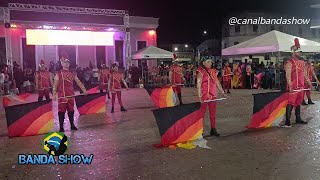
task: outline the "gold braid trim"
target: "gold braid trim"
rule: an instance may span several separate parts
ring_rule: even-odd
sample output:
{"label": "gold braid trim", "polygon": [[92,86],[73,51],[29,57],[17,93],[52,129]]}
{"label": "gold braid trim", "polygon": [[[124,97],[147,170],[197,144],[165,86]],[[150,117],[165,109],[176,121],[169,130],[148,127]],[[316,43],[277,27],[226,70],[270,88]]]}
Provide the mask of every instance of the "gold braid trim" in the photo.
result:
{"label": "gold braid trim", "polygon": [[309,69],[307,65],[304,69],[304,76],[305,80],[310,86],[311,88],[312,86],[311,81],[309,79],[308,75],[308,71]]}
{"label": "gold braid trim", "polygon": [[53,95],[55,96],[57,92],[58,82],[59,84],[59,77],[57,73],[54,78],[53,85]]}
{"label": "gold braid trim", "polygon": [[287,62],[285,66],[286,77],[288,86],[291,87],[292,83],[291,84],[292,80],[291,78],[292,68],[292,64],[289,62]]}

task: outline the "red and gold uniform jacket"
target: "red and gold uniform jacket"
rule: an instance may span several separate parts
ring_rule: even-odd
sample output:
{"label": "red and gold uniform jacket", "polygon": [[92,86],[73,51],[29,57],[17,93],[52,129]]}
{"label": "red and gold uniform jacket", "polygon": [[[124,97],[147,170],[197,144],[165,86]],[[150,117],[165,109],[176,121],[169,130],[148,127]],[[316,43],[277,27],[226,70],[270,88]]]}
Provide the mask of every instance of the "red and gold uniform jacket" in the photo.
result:
{"label": "red and gold uniform jacket", "polygon": [[107,84],[109,80],[110,76],[110,70],[108,69],[101,69],[99,73],[100,73],[100,84]]}
{"label": "red and gold uniform jacket", "polygon": [[[289,69],[289,74],[291,70],[291,82],[293,90],[296,90],[303,89],[305,85],[305,62],[296,58],[292,57],[291,59],[286,62],[287,63],[291,64],[291,69]],[[288,91],[289,90],[289,86],[287,86]]]}
{"label": "red and gold uniform jacket", "polygon": [[112,74],[111,72],[110,81],[110,86],[111,90],[114,90],[121,89],[122,78],[123,80],[124,78],[124,74],[121,72],[113,72]]}
{"label": "red and gold uniform jacket", "polygon": [[172,84],[183,84],[183,77],[182,72],[183,74],[183,68],[181,66],[177,65],[173,65],[171,68],[172,75],[171,76],[171,80]]}
{"label": "red and gold uniform jacket", "polygon": [[224,67],[223,70],[223,81],[228,81],[232,79],[230,74],[232,74],[231,69],[230,67]]}
{"label": "red and gold uniform jacket", "polygon": [[61,70],[58,74],[59,81],[58,82],[58,88],[57,90],[58,94],[58,98],[63,97],[70,96],[74,96],[74,86],[73,84],[76,74],[68,70]]}
{"label": "red and gold uniform jacket", "polygon": [[50,87],[51,82],[50,77],[51,79],[50,74],[48,71],[38,71],[36,74],[37,81],[39,90],[49,89]]}
{"label": "red and gold uniform jacket", "polygon": [[217,95],[217,91],[216,93],[217,87],[216,80],[218,79],[217,76],[217,71],[214,69],[207,69],[207,72],[204,68],[200,67],[197,71],[197,74],[200,75],[200,79],[199,79],[201,82],[199,91],[201,99],[204,101],[209,100],[216,99]]}
{"label": "red and gold uniform jacket", "polygon": [[[306,68],[305,66],[306,70],[307,76],[311,82],[313,78],[314,68],[311,64],[306,64]],[[306,81],[305,84],[308,84]]]}

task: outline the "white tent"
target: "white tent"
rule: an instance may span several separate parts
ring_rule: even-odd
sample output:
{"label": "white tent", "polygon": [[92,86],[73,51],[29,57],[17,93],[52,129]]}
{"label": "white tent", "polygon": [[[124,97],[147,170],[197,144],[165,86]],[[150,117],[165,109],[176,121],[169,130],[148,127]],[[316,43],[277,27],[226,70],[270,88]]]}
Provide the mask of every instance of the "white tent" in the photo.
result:
{"label": "white tent", "polygon": [[173,53],[169,51],[161,49],[161,48],[156,47],[152,46],[148,46],[148,47],[142,49],[138,51],[133,54],[131,59],[133,60],[144,59],[172,59],[173,57]]}
{"label": "white tent", "polygon": [[244,55],[264,53],[275,52],[291,52],[290,47],[295,44],[294,43],[294,39],[298,37],[300,44],[302,52],[320,52],[320,43],[302,38],[283,33],[275,30],[272,31],[252,39],[246,41],[241,43],[222,50],[222,55],[224,56],[239,55]]}

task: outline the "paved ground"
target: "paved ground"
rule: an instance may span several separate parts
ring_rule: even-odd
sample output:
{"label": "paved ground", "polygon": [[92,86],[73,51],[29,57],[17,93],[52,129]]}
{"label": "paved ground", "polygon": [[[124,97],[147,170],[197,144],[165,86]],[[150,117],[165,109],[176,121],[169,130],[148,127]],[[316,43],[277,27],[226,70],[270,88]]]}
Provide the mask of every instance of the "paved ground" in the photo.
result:
{"label": "paved ground", "polygon": [[[154,108],[146,92],[142,89],[134,89],[124,93],[124,102],[129,112],[121,113],[117,107],[115,114],[103,114],[87,116],[81,116],[77,122],[79,130],[75,132],[69,131],[69,126],[66,127],[71,146],[67,153],[94,154],[93,165],[47,165],[27,166],[17,165],[18,154],[39,153],[44,153],[41,147],[41,142],[43,135],[10,139],[6,137],[6,126],[3,107],[0,111],[0,127],[1,131],[0,144],[0,179],[33,179],[107,179],[204,179],[242,179],[246,180],[267,179],[320,179],[320,134],[319,109],[320,103],[316,102],[316,105],[303,107],[303,118],[310,122],[306,125],[297,125],[290,129],[272,128],[262,130],[246,131],[245,126],[249,124],[252,113],[252,93],[263,92],[258,90],[238,90],[232,91],[230,101],[220,101],[217,108],[217,127],[222,136],[218,138],[209,137],[208,144],[213,149],[209,150],[198,148],[191,150],[179,149],[175,150],[167,149],[154,149],[151,144],[158,143],[160,138],[156,123],[151,110]],[[194,88],[184,88],[185,103],[195,102],[197,100]],[[205,129],[206,135],[209,130],[209,121],[207,116]],[[318,100],[319,94],[313,93],[315,101]]]}

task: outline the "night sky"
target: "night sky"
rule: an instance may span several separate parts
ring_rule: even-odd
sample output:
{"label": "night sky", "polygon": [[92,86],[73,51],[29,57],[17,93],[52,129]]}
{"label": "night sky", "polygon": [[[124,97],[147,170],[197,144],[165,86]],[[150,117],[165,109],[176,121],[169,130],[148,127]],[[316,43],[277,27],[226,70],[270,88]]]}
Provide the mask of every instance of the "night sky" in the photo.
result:
{"label": "night sky", "polygon": [[[249,11],[276,12],[291,15],[296,15],[309,16],[307,8],[308,6],[306,0],[225,0],[219,1],[219,5],[217,0],[205,1],[195,1],[143,0],[68,0],[70,1],[62,0],[9,0],[12,2],[17,2],[22,1],[30,3],[71,6],[105,8],[109,8],[129,10],[129,15],[142,16],[156,17],[160,18],[158,32],[158,41],[160,44],[173,43],[200,43],[204,38],[202,34],[203,30],[208,30],[208,36],[219,38],[221,31],[221,22],[222,18],[229,14],[234,12]],[[5,3],[6,0],[0,0],[0,5]]]}

